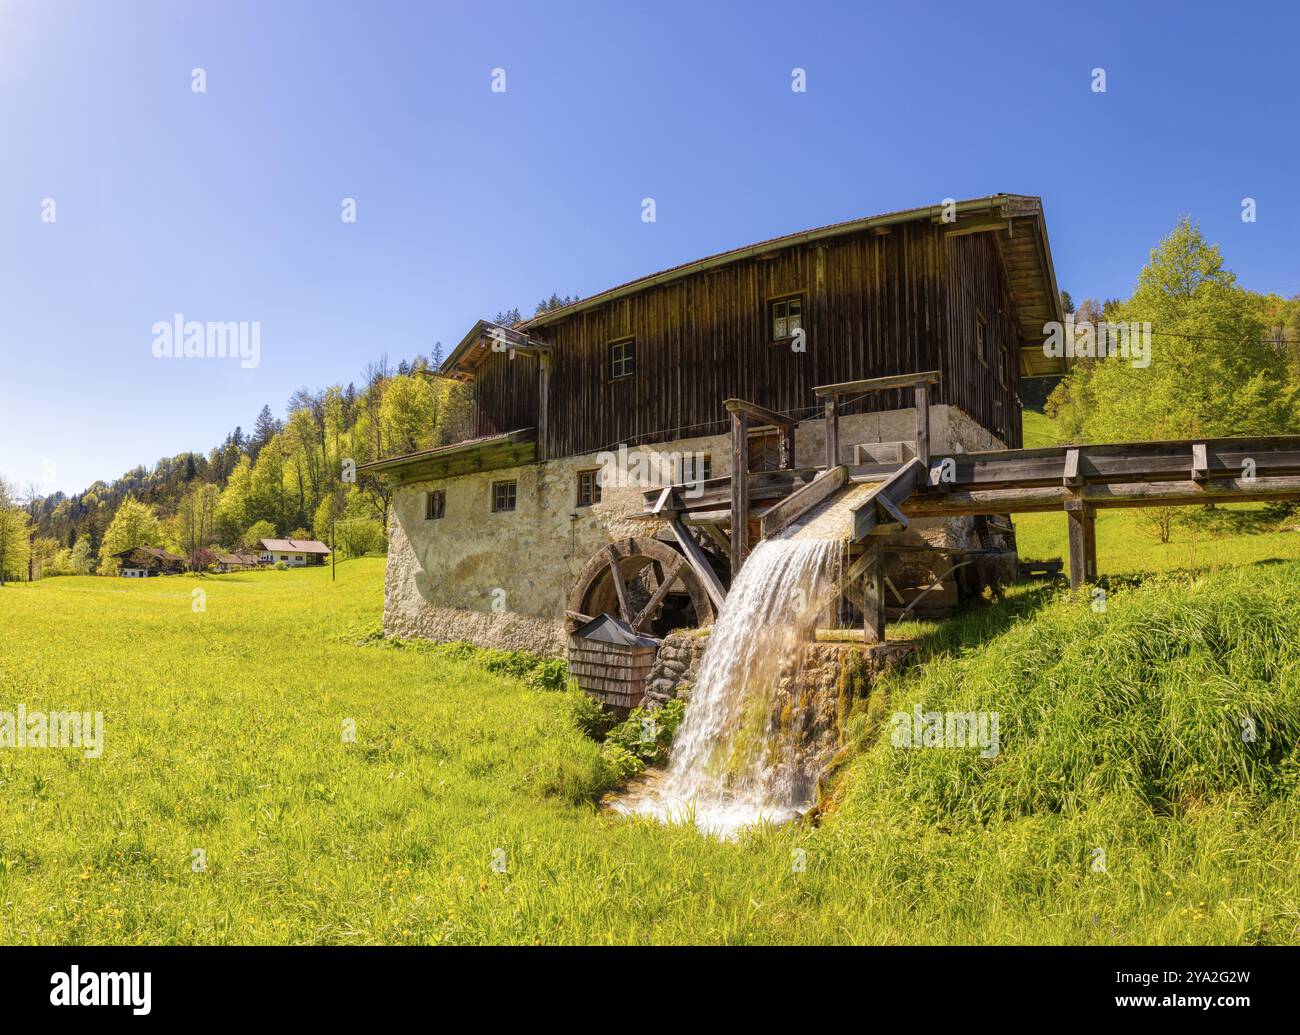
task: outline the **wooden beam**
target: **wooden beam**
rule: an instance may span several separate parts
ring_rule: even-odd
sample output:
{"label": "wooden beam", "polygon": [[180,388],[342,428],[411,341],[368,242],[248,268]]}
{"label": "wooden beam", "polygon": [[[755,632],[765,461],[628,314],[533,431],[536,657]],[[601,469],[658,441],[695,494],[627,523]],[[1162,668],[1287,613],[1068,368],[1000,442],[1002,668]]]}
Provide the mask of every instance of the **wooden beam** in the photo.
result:
{"label": "wooden beam", "polygon": [[804,485],[764,512],[760,520],[762,538],[769,538],[777,534],[842,487],[847,481],[847,468],[840,464],[822,472],[811,482]]}
{"label": "wooden beam", "polygon": [[644,624],[651,616],[666,596],[672,584],[676,579],[682,566],[686,563],[685,557],[679,557],[664,574],[658,586],[645,606],[631,624],[634,631],[639,632]]}
{"label": "wooden beam", "polygon": [[873,497],[877,510],[877,526],[872,529],[870,534],[877,536],[904,530],[909,526],[908,520],[887,496],[878,494]]}
{"label": "wooden beam", "polygon": [[[917,458],[913,458],[853,509],[853,541],[861,541],[867,538],[881,522],[881,510],[876,504],[877,498],[886,498],[895,508],[902,509],[902,505],[916,490],[919,479],[926,470]],[[887,518],[892,518],[889,512],[885,512]]]}
{"label": "wooden beam", "polygon": [[729,557],[731,548],[730,538],[725,534],[717,523],[702,523],[695,526],[701,528],[720,549],[725,556]]}
{"label": "wooden beam", "polygon": [[749,413],[743,410],[733,410],[731,414],[732,435],[731,452],[731,511],[732,515],[730,560],[733,581],[738,576],[748,552],[748,520],[749,504],[748,481],[748,431]]}
{"label": "wooden beam", "polygon": [[1193,480],[1199,483],[1207,480],[1209,475],[1209,466],[1207,454],[1207,447],[1205,443],[1195,443],[1192,448],[1193,454],[1191,476]]}
{"label": "wooden beam", "polygon": [[864,636],[865,643],[884,643],[886,634],[885,599],[883,575],[883,548],[879,542],[871,542],[866,546],[864,570],[862,585]]}
{"label": "wooden beam", "polygon": [[827,396],[824,407],[825,419],[825,454],[826,458],[825,467],[829,469],[839,465],[839,437],[838,414],[838,399],[836,395]]}
{"label": "wooden beam", "polygon": [[897,375],[819,386],[813,389],[814,395],[820,397],[881,391],[914,386],[920,384],[938,383],[941,378],[941,371],[932,371]]}
{"label": "wooden beam", "polygon": [[627,589],[620,571],[619,564],[620,559],[614,544],[607,544],[606,549],[608,562],[620,607],[621,616],[624,621],[630,622],[632,618]]}
{"label": "wooden beam", "polygon": [[779,428],[793,428],[797,421],[778,412],[746,400],[735,398],[724,400],[724,406],[731,414],[744,413],[758,420],[760,424],[769,425]]}
{"label": "wooden beam", "polygon": [[1202,504],[1208,502],[1249,502],[1300,498],[1300,477],[1252,480],[1221,478],[1199,483],[1190,480],[1088,484],[1072,491],[1062,486],[952,490],[944,494],[933,490],[915,495],[900,507],[908,517],[947,516],[965,514],[1020,513],[1056,511],[1072,499],[1106,509],[1115,508]]}
{"label": "wooden beam", "polygon": [[916,430],[916,455],[922,464],[928,465],[930,452],[929,429],[929,382],[918,382],[915,386]]}
{"label": "wooden beam", "polygon": [[699,545],[691,536],[688,530],[676,519],[668,524],[683,553],[704,586],[714,605],[720,611],[725,601],[726,592]]}
{"label": "wooden beam", "polygon": [[1080,474],[1080,451],[1076,448],[1067,450],[1062,478],[1063,486],[1074,487],[1083,484],[1083,480]]}

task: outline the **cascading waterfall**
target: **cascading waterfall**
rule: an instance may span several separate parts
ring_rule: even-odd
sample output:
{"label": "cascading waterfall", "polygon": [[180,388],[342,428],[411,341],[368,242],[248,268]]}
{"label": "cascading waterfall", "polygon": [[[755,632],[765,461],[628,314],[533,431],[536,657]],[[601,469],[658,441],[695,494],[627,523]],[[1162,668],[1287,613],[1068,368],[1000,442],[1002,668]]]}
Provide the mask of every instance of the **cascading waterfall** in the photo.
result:
{"label": "cascading waterfall", "polygon": [[816,623],[834,590],[845,547],[844,537],[822,538],[804,529],[785,538],[767,539],[755,548],[730,590],[709,639],[682,725],[677,732],[667,772],[653,793],[628,809],[674,822],[692,816],[699,827],[725,837],[760,820],[779,822],[794,818],[812,805],[818,773],[806,771],[807,760],[798,750],[799,729],[786,729],[773,720],[779,685],[804,645],[813,639]]}

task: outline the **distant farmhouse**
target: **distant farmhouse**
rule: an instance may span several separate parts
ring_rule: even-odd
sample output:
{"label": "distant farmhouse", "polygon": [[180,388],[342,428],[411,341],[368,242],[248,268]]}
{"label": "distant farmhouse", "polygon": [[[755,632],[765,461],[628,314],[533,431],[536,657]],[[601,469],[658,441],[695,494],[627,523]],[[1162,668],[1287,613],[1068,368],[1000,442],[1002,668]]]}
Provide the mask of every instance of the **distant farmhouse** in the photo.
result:
{"label": "distant farmhouse", "polygon": [[271,539],[262,539],[259,559],[262,564],[274,564],[282,562],[290,567],[303,566],[322,565],[330,553],[329,548],[321,542],[313,540]]}
{"label": "distant farmhouse", "polygon": [[[602,614],[620,615],[634,632],[662,636],[675,627],[709,625],[733,575],[784,500],[788,511],[848,478],[884,477],[916,460],[928,475],[929,456],[1021,447],[1019,379],[1064,373],[1066,362],[1044,355],[1045,323],[1063,319],[1041,203],[1037,197],[1002,194],[863,218],[750,245],[653,274],[508,327],[480,320],[448,356],[440,373],[474,385],[474,422],[467,441],[361,465],[393,488],[384,618],[386,633],[562,653],[570,632]],[[896,593],[913,597],[952,566],[934,559],[974,556],[969,571],[992,561],[1015,572],[1014,531],[993,507],[955,518],[895,520],[886,570]],[[985,577],[961,571],[924,599],[927,606],[950,605]],[[650,486],[637,472],[655,467]]]}
{"label": "distant farmhouse", "polygon": [[217,557],[216,570],[221,573],[258,568],[262,564],[259,555],[250,553],[233,553]]}
{"label": "distant farmhouse", "polygon": [[120,561],[119,577],[138,578],[180,573],[184,571],[184,560],[161,548],[144,546],[132,548],[110,556]]}

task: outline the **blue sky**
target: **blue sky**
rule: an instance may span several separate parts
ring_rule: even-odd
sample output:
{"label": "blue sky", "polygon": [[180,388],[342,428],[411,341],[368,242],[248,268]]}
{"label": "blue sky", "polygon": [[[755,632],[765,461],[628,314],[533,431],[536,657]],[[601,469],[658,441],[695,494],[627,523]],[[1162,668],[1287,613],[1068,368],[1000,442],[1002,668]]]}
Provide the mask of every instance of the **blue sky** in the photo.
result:
{"label": "blue sky", "polygon": [[[1248,288],[1291,295],[1300,290],[1300,139],[1297,135],[1300,18],[1295,5],[1212,7],[1090,3],[1073,11],[1045,4],[685,3],[175,3],[0,0],[0,475],[23,484],[54,474],[51,487],[69,492],[187,449],[207,450],[269,402],[278,415],[295,387],[346,383],[384,351],[394,360],[455,343],[475,319],[516,304],[527,313],[549,292],[585,294],[719,250],[847,218],[1007,190],[1043,196],[1059,281],[1075,298],[1126,295],[1151,246],[1185,213],[1197,218]],[[262,358],[254,370],[221,360],[162,361],[151,355],[152,326],[181,312],[190,320],[261,321]],[[1241,198],[1257,198],[1258,222],[1241,222]],[[340,220],[342,198],[356,198],[357,223]],[[656,199],[657,222],[641,221],[641,198]],[[791,92],[793,68],[806,69],[807,93]],[[1105,68],[1107,92],[1093,93],[1090,71]],[[493,68],[506,69],[506,92],[490,90]],[[191,91],[193,68],[205,69],[206,93]],[[56,222],[42,222],[43,199],[54,198]]]}

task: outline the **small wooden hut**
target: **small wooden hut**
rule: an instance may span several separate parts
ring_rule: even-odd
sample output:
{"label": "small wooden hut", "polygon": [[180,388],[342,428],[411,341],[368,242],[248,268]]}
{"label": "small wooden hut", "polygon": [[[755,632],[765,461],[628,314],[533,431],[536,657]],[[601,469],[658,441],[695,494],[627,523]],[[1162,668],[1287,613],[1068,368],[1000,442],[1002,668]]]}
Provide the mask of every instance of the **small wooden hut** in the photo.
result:
{"label": "small wooden hut", "polygon": [[605,705],[626,709],[636,707],[644,696],[645,684],[655,660],[660,641],[653,637],[636,632],[629,624],[608,614],[602,614],[574,631],[570,636],[568,656],[569,671],[581,688],[594,696]]}

